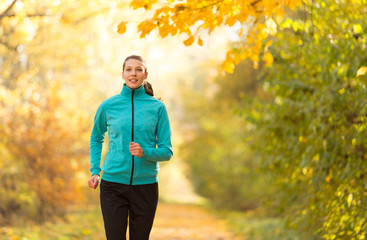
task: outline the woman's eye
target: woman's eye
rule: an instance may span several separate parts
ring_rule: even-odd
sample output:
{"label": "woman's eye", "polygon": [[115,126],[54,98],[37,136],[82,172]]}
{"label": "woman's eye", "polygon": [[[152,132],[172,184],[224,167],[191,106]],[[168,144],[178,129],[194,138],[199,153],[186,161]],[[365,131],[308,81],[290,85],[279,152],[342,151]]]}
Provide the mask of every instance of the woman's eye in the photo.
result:
{"label": "woman's eye", "polygon": [[137,69],[137,71],[142,71],[142,69]]}

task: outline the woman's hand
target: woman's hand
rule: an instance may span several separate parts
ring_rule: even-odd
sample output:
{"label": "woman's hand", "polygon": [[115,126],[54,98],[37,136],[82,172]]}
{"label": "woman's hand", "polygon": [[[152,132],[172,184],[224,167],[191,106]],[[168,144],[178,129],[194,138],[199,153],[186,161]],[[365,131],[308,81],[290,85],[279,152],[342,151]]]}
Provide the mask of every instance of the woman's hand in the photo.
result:
{"label": "woman's hand", "polygon": [[99,181],[99,178],[101,178],[97,175],[92,175],[88,181],[88,184],[90,188],[96,189],[98,185]]}
{"label": "woman's hand", "polygon": [[130,142],[130,148],[129,146],[130,151],[133,156],[142,157],[143,155],[143,150],[138,143]]}

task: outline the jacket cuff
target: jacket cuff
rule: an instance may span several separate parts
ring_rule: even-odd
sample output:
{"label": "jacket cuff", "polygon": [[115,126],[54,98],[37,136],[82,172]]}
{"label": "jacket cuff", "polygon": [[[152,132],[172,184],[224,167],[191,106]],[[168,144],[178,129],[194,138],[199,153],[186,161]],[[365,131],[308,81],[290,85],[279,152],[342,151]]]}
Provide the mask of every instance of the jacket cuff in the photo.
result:
{"label": "jacket cuff", "polygon": [[143,154],[142,158],[148,159],[148,161],[151,155],[152,149],[150,148],[142,148],[143,152]]}

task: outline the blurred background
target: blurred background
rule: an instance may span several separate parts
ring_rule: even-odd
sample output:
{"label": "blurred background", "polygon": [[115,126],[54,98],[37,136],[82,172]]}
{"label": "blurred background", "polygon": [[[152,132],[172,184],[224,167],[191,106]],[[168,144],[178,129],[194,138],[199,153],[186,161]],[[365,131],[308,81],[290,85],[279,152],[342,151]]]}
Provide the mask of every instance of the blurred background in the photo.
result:
{"label": "blurred background", "polygon": [[[228,223],[228,230],[245,239],[365,239],[367,232],[367,131],[367,92],[366,88],[367,56],[367,2],[363,0],[344,0],[284,1],[283,9],[295,2],[297,6],[287,9],[279,21],[274,14],[276,30],[265,38],[258,31],[253,37],[261,40],[258,54],[235,58],[251,41],[242,35],[243,23],[230,24],[218,22],[215,28],[200,35],[200,42],[187,44],[187,33],[164,36],[156,28],[141,39],[137,26],[160,8],[181,5],[180,1],[148,1],[0,0],[0,239],[103,239],[103,228],[99,210],[99,193],[86,187],[89,176],[89,138],[96,109],[103,100],[121,92],[122,85],[121,70],[124,59],[131,54],[141,55],[146,59],[149,75],[148,81],[152,83],[156,97],[160,97],[167,107],[171,123],[175,155],[171,161],[160,165],[160,200],[162,204],[203,205],[215,215]],[[223,4],[239,7],[246,2],[202,1],[206,8],[216,6],[214,17],[227,19],[234,14],[216,5]],[[261,7],[273,5],[272,1],[254,1],[262,3]],[[142,4],[142,8],[132,9],[132,2]],[[222,64],[234,55],[230,66]],[[268,17],[265,24],[270,29]],[[103,156],[108,148],[105,143]],[[201,21],[208,20],[204,14]]]}

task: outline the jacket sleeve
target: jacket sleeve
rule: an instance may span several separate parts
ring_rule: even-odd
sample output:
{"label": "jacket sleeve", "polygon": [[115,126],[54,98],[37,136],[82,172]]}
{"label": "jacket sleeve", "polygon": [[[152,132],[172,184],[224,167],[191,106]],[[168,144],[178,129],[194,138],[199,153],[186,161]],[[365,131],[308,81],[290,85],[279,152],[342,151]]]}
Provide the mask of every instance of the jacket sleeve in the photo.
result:
{"label": "jacket sleeve", "polygon": [[105,134],[107,130],[107,122],[106,113],[104,109],[103,108],[103,104],[101,104],[98,108],[94,118],[94,123],[90,138],[90,160],[91,166],[90,170],[92,174],[100,175],[101,168],[100,167],[101,159],[102,147],[104,140]]}
{"label": "jacket sleeve", "polygon": [[168,116],[167,111],[164,105],[162,104],[163,105],[159,108],[158,115],[158,120],[156,132],[157,138],[157,148],[143,148],[143,156],[141,156],[149,161],[166,161],[170,160],[173,155],[172,145],[171,140],[171,133],[169,120]]}

